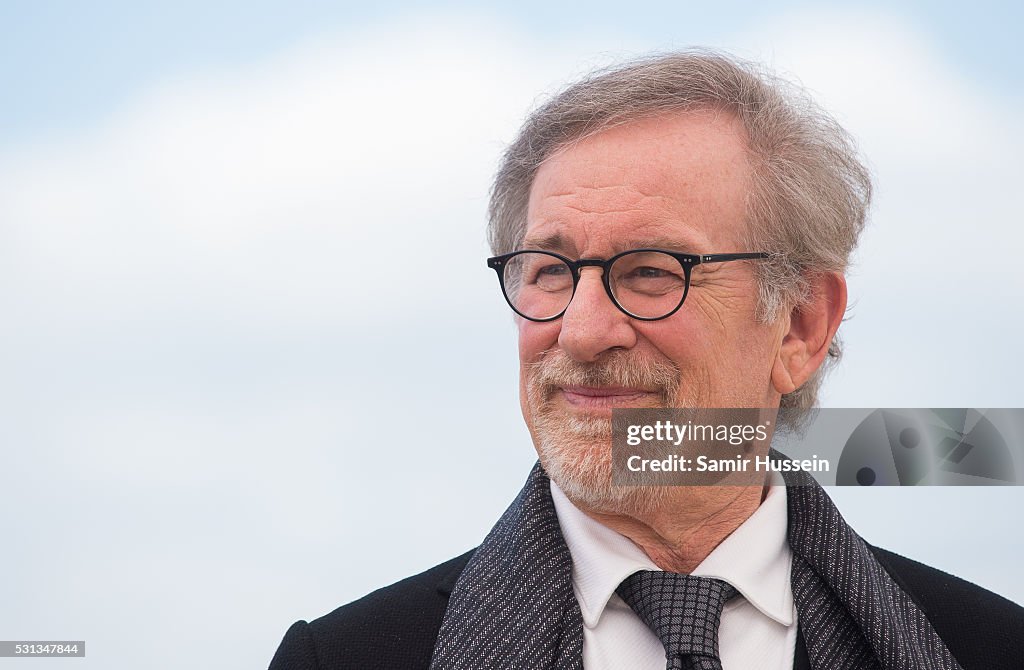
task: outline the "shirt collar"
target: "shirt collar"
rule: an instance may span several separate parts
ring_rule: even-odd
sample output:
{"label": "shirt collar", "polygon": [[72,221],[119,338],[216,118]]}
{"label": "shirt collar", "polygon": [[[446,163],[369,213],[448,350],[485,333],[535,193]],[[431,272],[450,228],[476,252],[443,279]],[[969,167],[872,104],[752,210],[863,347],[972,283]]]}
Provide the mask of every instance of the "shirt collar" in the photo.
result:
{"label": "shirt collar", "polygon": [[[793,602],[790,578],[792,555],[787,540],[787,492],[776,473],[772,483],[765,499],[752,515],[718,545],[693,571],[694,575],[719,578],[731,584],[760,612],[784,626],[793,624]],[[573,560],[573,584],[585,626],[592,628],[596,626],[612,594],[625,578],[638,570],[659,570],[646,554],[629,539],[594,520],[578,509],[552,480],[551,493],[563,535]]]}

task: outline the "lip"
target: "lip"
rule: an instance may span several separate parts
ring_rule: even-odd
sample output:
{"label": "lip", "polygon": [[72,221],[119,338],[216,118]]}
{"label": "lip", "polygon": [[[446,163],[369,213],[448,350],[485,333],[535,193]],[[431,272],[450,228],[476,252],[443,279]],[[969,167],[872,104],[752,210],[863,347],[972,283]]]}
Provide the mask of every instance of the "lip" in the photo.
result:
{"label": "lip", "polygon": [[655,392],[642,389],[622,387],[595,387],[568,386],[559,388],[560,393],[568,404],[581,408],[596,409],[637,406],[637,404],[658,396]]}

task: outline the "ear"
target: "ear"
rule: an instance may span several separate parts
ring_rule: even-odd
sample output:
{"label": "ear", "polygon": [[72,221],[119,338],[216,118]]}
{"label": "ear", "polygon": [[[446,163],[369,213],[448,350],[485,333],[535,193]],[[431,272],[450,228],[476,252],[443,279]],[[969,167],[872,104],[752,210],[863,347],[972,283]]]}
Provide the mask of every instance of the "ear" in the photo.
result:
{"label": "ear", "polygon": [[824,273],[810,278],[812,297],[806,304],[794,309],[788,317],[788,330],[784,334],[772,370],[772,382],[775,390],[782,394],[790,393],[804,384],[823,362],[828,352],[829,346],[844,316],[847,302],[847,289],[845,279],[840,273]]}

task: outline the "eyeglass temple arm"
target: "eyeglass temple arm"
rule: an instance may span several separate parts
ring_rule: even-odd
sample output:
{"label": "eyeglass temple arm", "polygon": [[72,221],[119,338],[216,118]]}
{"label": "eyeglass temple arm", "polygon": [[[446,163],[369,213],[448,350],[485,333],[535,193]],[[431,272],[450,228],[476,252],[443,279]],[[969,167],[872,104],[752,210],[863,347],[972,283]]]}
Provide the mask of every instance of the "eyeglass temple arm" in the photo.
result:
{"label": "eyeglass temple arm", "polygon": [[736,260],[759,259],[768,259],[770,254],[761,252],[759,253],[730,253],[703,255],[699,256],[699,263],[716,263]]}

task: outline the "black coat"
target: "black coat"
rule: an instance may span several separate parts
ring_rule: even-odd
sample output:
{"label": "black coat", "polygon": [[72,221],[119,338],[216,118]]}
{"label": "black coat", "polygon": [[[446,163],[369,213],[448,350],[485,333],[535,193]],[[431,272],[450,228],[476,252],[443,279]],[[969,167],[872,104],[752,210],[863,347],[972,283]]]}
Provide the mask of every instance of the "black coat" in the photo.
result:
{"label": "black coat", "polygon": [[[377,591],[311,622],[299,621],[290,627],[270,665],[271,670],[427,670],[452,589],[473,551]],[[1024,670],[1024,609],[1002,597],[956,577],[882,549],[871,547],[875,556],[897,584],[915,601],[964,670]],[[794,670],[804,670],[809,667],[802,637],[798,636]]]}

